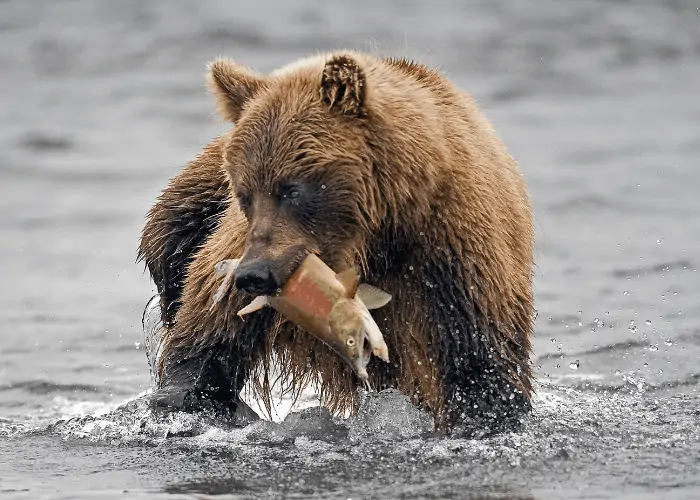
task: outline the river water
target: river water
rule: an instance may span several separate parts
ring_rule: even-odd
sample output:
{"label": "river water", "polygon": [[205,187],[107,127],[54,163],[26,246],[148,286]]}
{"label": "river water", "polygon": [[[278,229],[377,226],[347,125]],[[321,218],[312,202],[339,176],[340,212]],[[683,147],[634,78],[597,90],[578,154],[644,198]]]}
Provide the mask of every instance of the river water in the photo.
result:
{"label": "river water", "polygon": [[[700,97],[700,12],[696,0],[460,1],[264,1],[247,2],[7,0],[0,2],[0,436],[0,498],[483,498],[496,499],[613,498],[700,498],[700,302],[698,298],[700,247]],[[202,80],[205,62],[226,54],[263,72],[317,51],[339,47],[405,55],[442,68],[458,85],[473,93],[520,163],[532,191],[538,234],[536,290],[538,312],[535,353],[539,385],[535,409],[521,432],[480,440],[448,439],[421,434],[429,428],[423,416],[394,393],[369,396],[360,416],[348,422],[333,421],[316,407],[312,393],[285,421],[290,402],[280,401],[275,422],[260,421],[239,429],[185,414],[162,420],[149,415],[139,398],[151,385],[140,316],[155,289],[134,256],[144,215],[168,179],[212,137],[225,129],[215,118]]]}

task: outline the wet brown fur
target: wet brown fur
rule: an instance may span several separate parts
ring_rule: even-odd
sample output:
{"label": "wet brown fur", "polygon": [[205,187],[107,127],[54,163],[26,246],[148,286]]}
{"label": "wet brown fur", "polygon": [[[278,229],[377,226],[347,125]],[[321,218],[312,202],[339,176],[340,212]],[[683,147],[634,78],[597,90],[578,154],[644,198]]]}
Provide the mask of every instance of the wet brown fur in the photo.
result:
{"label": "wet brown fur", "polygon": [[[320,164],[354,191],[346,193],[359,201],[352,216],[362,223],[327,229],[334,241],[306,235],[270,220],[279,247],[302,242],[339,271],[354,261],[361,264],[366,281],[394,295],[389,305],[373,313],[389,347],[390,365],[374,359],[367,368],[374,388],[396,387],[435,413],[439,426],[461,419],[446,399],[446,384],[454,384],[468,368],[452,373],[448,367],[452,345],[456,356],[480,356],[528,403],[532,392],[530,360],[533,307],[531,275],[533,229],[526,187],[516,165],[470,97],[454,88],[439,72],[406,60],[380,59],[362,53],[340,52],[288,71],[266,76],[220,61],[212,64],[209,79],[221,116],[237,122],[235,130],[215,140],[171,182],[149,214],[139,254],[152,267],[163,259],[172,222],[167,203],[201,203],[207,196],[235,198],[238,183],[249,186],[266,176],[269,184],[287,174],[304,175]],[[214,264],[224,259],[241,257],[246,250],[249,226],[237,202],[227,202],[207,240],[192,250],[176,314],[168,325],[162,361],[203,351],[216,341],[256,327],[254,317],[239,318],[235,312],[252,299],[234,290],[210,311],[211,301],[221,281],[213,272]],[[324,344],[278,317],[268,331],[256,331],[267,339],[254,351],[250,374],[256,381],[256,392],[269,406],[270,360],[275,354],[282,368],[281,381],[287,390],[297,394],[309,383],[319,383],[323,405],[336,412],[357,409],[357,381],[350,368]],[[453,325],[472,325],[476,334],[455,332],[444,309],[456,306],[468,320],[457,318]],[[478,377],[474,390],[484,390]],[[509,397],[499,385],[500,399]],[[244,89],[229,94],[227,88]]]}

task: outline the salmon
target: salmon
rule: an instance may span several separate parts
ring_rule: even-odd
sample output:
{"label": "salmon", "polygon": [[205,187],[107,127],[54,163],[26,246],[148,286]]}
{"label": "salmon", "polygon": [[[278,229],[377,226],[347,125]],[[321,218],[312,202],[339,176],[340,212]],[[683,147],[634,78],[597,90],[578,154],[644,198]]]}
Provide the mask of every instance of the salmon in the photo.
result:
{"label": "salmon", "polygon": [[[288,319],[328,345],[351,366],[361,381],[369,388],[368,375],[366,368],[372,354],[387,362],[389,358],[388,348],[381,332],[369,311],[385,306],[391,299],[391,295],[366,283],[360,283],[360,275],[354,267],[337,274],[316,255],[310,253],[287,281],[279,294],[272,296],[257,296],[237,313],[241,318],[265,307],[272,307]],[[230,259],[217,263],[214,270],[217,276],[223,277],[223,282],[215,294],[213,306],[229,291],[239,259]]]}

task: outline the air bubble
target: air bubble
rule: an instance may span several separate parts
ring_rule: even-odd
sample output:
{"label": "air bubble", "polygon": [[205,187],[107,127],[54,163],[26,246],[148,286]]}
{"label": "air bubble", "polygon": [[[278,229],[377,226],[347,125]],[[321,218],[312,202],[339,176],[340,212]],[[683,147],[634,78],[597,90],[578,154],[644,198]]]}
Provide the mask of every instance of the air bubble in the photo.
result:
{"label": "air bubble", "polygon": [[652,323],[651,320],[646,320],[645,324],[648,326],[651,326]]}
{"label": "air bubble", "polygon": [[579,360],[576,360],[576,361],[569,363],[569,368],[572,370],[578,370],[580,364]]}
{"label": "air bubble", "polygon": [[664,343],[665,343],[666,346],[670,346],[674,344],[673,340],[669,339],[666,339]]}
{"label": "air bubble", "polygon": [[137,341],[138,342],[134,342],[135,349],[139,350],[141,345],[141,343]]}
{"label": "air bubble", "polygon": [[648,346],[648,350],[652,351],[653,352],[658,351],[658,345],[655,345],[653,344]]}
{"label": "air bubble", "polygon": [[326,189],[327,186],[324,184],[322,184],[321,187],[321,189]]}

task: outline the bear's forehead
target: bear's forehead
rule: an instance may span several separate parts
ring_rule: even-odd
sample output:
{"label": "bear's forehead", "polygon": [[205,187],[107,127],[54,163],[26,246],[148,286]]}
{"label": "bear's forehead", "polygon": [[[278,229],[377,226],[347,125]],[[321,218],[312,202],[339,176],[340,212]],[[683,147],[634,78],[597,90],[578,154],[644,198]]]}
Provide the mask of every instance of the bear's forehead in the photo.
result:
{"label": "bear's forehead", "polygon": [[258,163],[268,160],[273,156],[297,155],[301,152],[312,153],[331,153],[346,141],[347,135],[336,119],[323,104],[318,87],[311,82],[284,79],[273,83],[266,89],[255,96],[247,106],[239,122],[233,131],[231,144],[238,154],[244,154],[248,161]]}
{"label": "bear's forehead", "polygon": [[238,153],[245,155],[246,160],[253,163],[259,163],[275,157],[295,154],[299,151],[323,147],[322,139],[326,134],[327,129],[317,124],[318,120],[317,113],[310,109],[309,103],[297,103],[293,106],[284,99],[271,99],[261,96],[264,103],[249,111],[233,133],[233,144]]}
{"label": "bear's forehead", "polygon": [[239,180],[254,186],[266,187],[282,180],[308,174],[310,159],[316,166],[320,165],[319,156],[325,156],[332,141],[324,128],[315,125],[314,113],[300,105],[293,107],[272,99],[261,96],[266,102],[262,105],[250,110],[234,131],[226,154],[228,163],[235,165]]}
{"label": "bear's forehead", "polygon": [[266,85],[246,106],[240,120],[232,132],[226,154],[228,163],[235,165],[239,179],[257,185],[265,185],[276,182],[280,179],[298,175],[305,176],[311,171],[316,175],[320,174],[333,164],[354,156],[361,146],[360,135],[348,129],[348,122],[333,115],[322,101],[320,90],[324,59],[320,58],[310,58],[286,67],[271,75]]}

